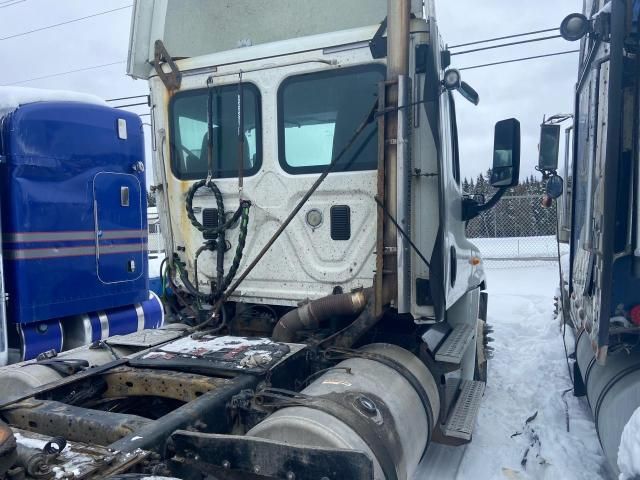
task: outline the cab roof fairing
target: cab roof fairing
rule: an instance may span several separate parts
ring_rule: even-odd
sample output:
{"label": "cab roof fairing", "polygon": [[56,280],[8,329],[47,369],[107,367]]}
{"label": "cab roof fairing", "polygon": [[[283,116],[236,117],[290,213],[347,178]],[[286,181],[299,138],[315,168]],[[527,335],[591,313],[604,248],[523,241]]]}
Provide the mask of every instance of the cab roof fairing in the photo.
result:
{"label": "cab roof fairing", "polygon": [[[134,78],[148,79],[153,73],[154,44],[156,40],[162,40],[170,54],[175,58],[190,58],[228,51],[232,57],[237,57],[246,46],[268,44],[307,37],[322,36],[325,40],[324,47],[342,44],[338,37],[327,44],[327,35],[375,25],[376,30],[387,14],[387,0],[351,0],[346,3],[341,0],[326,0],[320,3],[313,0],[267,0],[189,0],[134,0],[127,67],[127,73]],[[428,18],[435,15],[433,0],[411,0],[412,14],[419,18]],[[206,19],[215,19],[212,23]]]}

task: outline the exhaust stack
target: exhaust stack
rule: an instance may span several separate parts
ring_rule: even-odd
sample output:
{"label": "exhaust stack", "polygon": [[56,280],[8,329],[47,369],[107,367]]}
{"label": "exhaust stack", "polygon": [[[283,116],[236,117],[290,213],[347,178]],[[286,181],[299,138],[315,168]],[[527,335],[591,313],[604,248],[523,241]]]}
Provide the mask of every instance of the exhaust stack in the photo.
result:
{"label": "exhaust stack", "polygon": [[[409,31],[411,7],[411,0],[396,0],[388,2],[388,31],[387,76],[386,107],[389,109],[385,119],[384,177],[384,204],[387,211],[393,218],[398,219],[398,181],[398,162],[402,160],[398,154],[400,141],[398,128],[399,84],[401,78],[408,76],[409,64]],[[391,303],[398,305],[398,234],[393,223],[384,218],[383,223],[384,227],[383,240],[383,252],[377,252],[383,256],[383,276],[382,299],[376,305],[385,305]],[[380,210],[379,215],[385,215]]]}

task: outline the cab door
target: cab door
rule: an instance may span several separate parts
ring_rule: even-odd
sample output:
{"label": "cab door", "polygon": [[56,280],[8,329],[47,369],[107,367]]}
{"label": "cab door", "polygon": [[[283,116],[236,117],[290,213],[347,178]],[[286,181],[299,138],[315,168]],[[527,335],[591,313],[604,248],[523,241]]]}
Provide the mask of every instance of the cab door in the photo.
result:
{"label": "cab door", "polygon": [[466,238],[465,223],[462,217],[462,201],[463,195],[460,178],[460,164],[455,103],[452,92],[445,92],[440,95],[441,135],[442,154],[440,175],[441,201],[442,210],[441,215],[441,251],[443,266],[444,290],[447,310],[468,291],[472,273],[471,259],[473,246]]}

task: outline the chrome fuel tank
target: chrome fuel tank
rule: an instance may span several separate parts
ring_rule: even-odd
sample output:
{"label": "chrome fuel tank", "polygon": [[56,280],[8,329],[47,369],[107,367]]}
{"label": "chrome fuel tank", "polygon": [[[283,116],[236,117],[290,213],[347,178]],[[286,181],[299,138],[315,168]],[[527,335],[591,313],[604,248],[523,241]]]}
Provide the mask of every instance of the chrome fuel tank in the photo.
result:
{"label": "chrome fuel tank", "polygon": [[372,421],[377,431],[374,437],[384,439],[380,443],[362,430],[356,431],[353,426],[361,424],[356,420],[310,406],[295,406],[282,409],[273,414],[249,431],[247,435],[293,444],[364,451],[374,462],[375,479],[384,479],[385,461],[394,463],[398,479],[408,479],[412,477],[429,442],[434,420],[438,418],[440,406],[436,382],[426,366],[410,352],[391,344],[371,344],[359,351],[387,358],[405,367],[419,383],[428,398],[429,405],[425,408],[423,401],[411,382],[395,369],[372,358],[355,357],[345,360],[313,382],[300,393],[309,397],[335,399],[349,410]]}

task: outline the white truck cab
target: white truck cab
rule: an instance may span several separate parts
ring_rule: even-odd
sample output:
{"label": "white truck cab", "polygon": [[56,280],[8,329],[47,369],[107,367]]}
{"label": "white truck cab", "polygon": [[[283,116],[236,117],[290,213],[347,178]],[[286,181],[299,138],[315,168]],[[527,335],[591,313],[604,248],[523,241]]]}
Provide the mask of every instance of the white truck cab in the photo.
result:
{"label": "white truck cab", "polygon": [[[170,245],[198,290],[209,292],[217,277],[217,254],[195,255],[206,239],[191,223],[184,201],[194,181],[213,178],[222,195],[227,219],[238,207],[240,199],[252,202],[239,271],[247,267],[323,171],[346,144],[370,110],[380,102],[380,85],[387,79],[385,21],[388,2],[292,2],[283,0],[263,5],[259,2],[141,1],[136,3],[128,72],[136,78],[148,79],[151,88],[156,183],[163,192],[158,199]],[[433,4],[411,3],[410,31],[406,51],[408,68],[400,83],[399,116],[403,138],[397,138],[397,219],[418,249],[412,249],[404,235],[397,231],[397,253],[390,247],[382,254],[396,256],[399,268],[396,307],[419,322],[443,321],[447,308],[485,281],[478,250],[465,236],[465,224],[454,94],[441,83],[449,56],[441,47]],[[303,301],[373,285],[376,268],[376,249],[378,177],[379,123],[371,122],[277,240],[229,299],[245,303],[294,306]],[[204,188],[196,192],[191,204],[198,223],[214,225],[218,219],[216,198]],[[225,231],[225,272],[232,266],[241,229],[234,224]],[[430,270],[419,254],[442,270],[435,287]],[[209,113],[213,132],[211,166],[207,146]]]}

